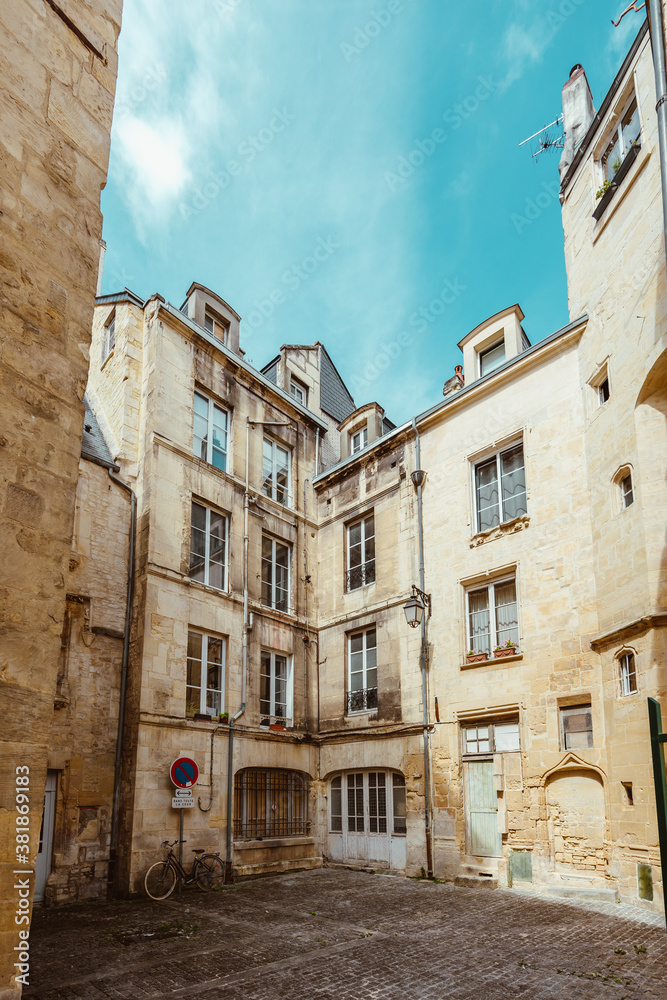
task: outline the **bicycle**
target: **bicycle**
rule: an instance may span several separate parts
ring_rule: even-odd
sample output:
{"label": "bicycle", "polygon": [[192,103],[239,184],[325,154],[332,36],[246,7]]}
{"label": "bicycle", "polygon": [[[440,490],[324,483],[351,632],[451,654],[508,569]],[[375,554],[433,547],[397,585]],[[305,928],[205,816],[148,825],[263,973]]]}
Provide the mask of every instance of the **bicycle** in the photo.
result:
{"label": "bicycle", "polygon": [[167,858],[152,865],[145,874],[144,884],[147,895],[152,899],[159,900],[167,898],[172,892],[178,881],[186,885],[196,883],[202,890],[210,890],[221,887],[225,881],[225,869],[219,853],[206,854],[203,849],[192,849],[195,856],[191,870],[187,872],[175,854],[173,849],[178,844],[187,842],[177,840],[170,844],[168,841],[163,842],[163,847],[170,847]]}

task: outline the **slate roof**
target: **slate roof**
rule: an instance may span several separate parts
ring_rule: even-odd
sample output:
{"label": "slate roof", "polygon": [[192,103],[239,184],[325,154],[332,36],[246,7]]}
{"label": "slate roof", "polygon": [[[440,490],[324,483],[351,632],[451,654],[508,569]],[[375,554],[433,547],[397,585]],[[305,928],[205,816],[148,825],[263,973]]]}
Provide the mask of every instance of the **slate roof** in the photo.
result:
{"label": "slate roof", "polygon": [[118,472],[120,468],[115,463],[98,423],[87,398],[84,395],[85,412],[81,451],[81,456],[85,459]]}
{"label": "slate roof", "polygon": [[320,406],[322,410],[340,422],[356,409],[353,398],[347,389],[323,345],[320,344]]}

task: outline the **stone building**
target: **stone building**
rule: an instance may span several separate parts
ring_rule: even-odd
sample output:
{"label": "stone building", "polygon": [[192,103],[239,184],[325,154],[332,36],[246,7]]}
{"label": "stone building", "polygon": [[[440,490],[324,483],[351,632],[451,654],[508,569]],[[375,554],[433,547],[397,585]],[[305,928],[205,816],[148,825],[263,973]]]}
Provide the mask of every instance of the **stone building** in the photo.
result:
{"label": "stone building", "polygon": [[[186,847],[219,849],[236,875],[339,864],[563,893],[598,893],[657,910],[663,907],[645,696],[665,701],[665,433],[667,356],[666,285],[651,55],[644,27],[596,114],[583,70],[576,66],[563,91],[567,142],[561,167],[561,193],[571,321],[531,346],[519,304],[507,305],[460,340],[462,359],[438,403],[396,428],[376,401],[356,407],[323,345],[287,345],[260,373],[245,362],[239,346],[239,315],[216,294],[195,282],[179,310],[156,295],[144,302],[128,291],[96,299],[88,396],[110,457],[138,499],[134,616],[122,750],[116,887],[133,892],[165,839],[177,839],[180,813],[173,809],[169,765],[179,754],[194,757],[202,773],[185,820]],[[421,632],[409,627],[404,611],[414,586],[428,594]],[[92,489],[81,501],[82,516],[97,501]],[[120,574],[124,556],[119,531],[116,562]],[[96,489],[109,485],[97,470]]]}
{"label": "stone building", "polygon": [[[3,87],[0,108],[0,171],[2,175],[0,234],[2,424],[0,520],[3,543],[2,646],[0,681],[3,768],[0,784],[1,897],[5,903],[0,918],[0,996],[10,996],[21,990],[13,960],[19,927],[15,922],[16,908],[24,917],[29,903],[14,887],[18,845],[32,862],[37,854],[46,777],[63,626],[84,408],[83,402],[101,233],[100,192],[106,181],[122,0],[53,3],[18,0],[2,5],[0,34],[3,62]],[[23,794],[29,788],[28,823],[17,829],[15,799],[18,776]]]}

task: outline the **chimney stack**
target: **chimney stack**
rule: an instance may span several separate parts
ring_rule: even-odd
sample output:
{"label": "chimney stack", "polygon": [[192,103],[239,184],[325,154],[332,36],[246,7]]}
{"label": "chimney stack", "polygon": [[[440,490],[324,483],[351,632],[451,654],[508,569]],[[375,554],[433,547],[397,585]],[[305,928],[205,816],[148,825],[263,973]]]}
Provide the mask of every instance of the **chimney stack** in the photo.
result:
{"label": "chimney stack", "polygon": [[595,110],[590,89],[584,69],[580,64],[576,64],[572,69],[568,80],[564,86],[562,92],[563,126],[565,135],[564,146],[559,165],[561,182],[574,158],[577,149],[586,134],[595,115]]}
{"label": "chimney stack", "polygon": [[443,388],[443,396],[448,396],[460,390],[464,386],[463,365],[455,365],[455,373],[445,384]]}

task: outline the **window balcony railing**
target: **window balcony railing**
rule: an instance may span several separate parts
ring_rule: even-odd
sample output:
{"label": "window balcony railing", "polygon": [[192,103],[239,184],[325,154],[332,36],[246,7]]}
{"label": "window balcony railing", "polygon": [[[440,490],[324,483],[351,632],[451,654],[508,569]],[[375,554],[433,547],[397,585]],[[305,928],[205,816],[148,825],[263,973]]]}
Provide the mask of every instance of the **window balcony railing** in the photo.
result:
{"label": "window balcony railing", "polygon": [[377,709],[377,688],[372,688],[347,693],[347,708],[348,714],[352,714],[365,711]]}
{"label": "window balcony railing", "polygon": [[361,565],[353,567],[347,570],[346,577],[346,593],[375,582],[375,560],[373,559]]}

